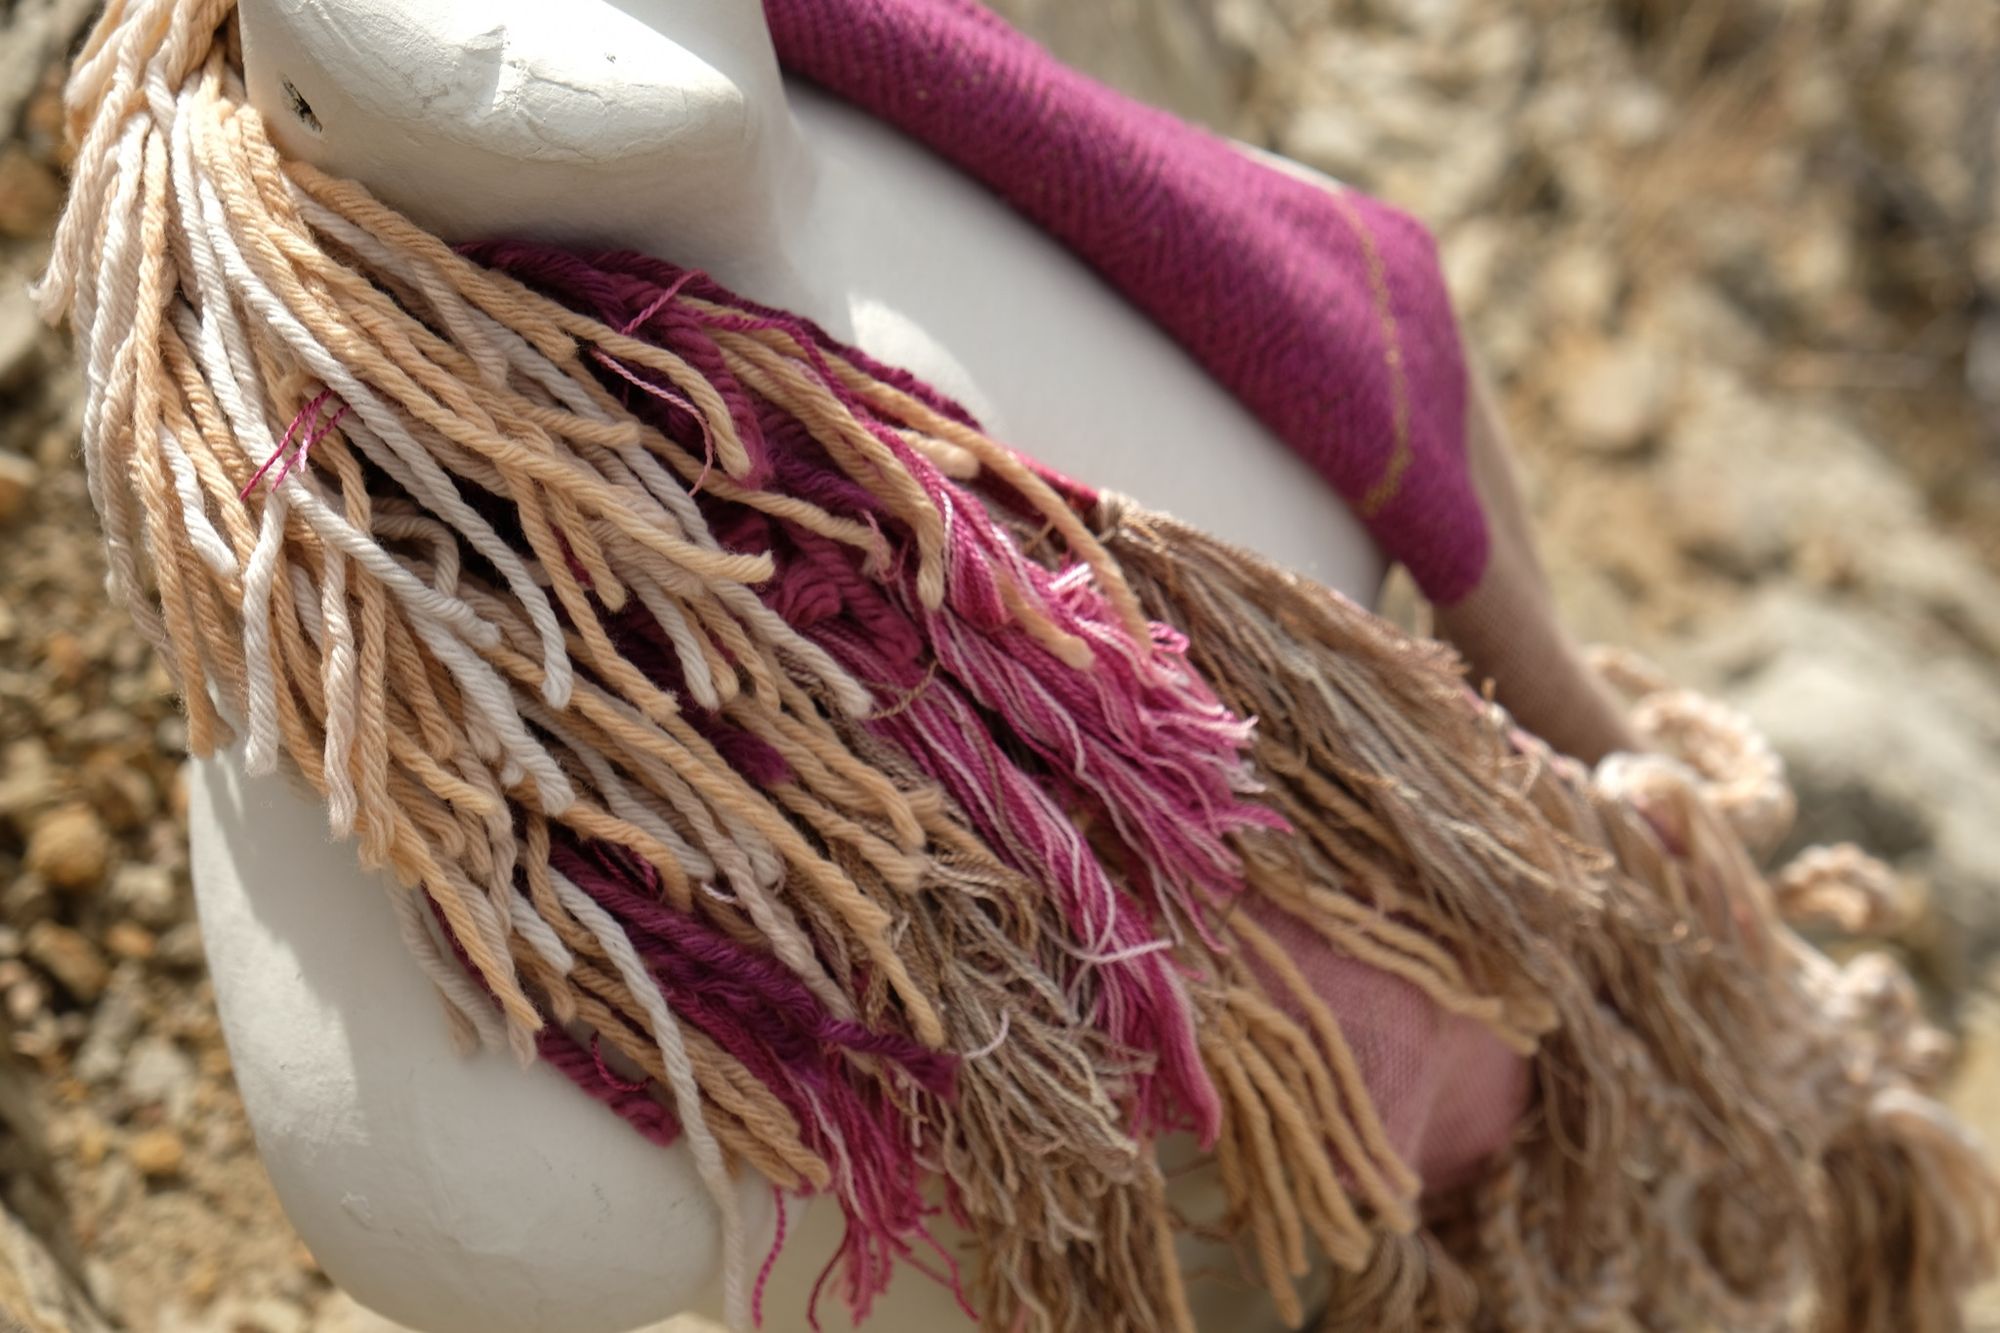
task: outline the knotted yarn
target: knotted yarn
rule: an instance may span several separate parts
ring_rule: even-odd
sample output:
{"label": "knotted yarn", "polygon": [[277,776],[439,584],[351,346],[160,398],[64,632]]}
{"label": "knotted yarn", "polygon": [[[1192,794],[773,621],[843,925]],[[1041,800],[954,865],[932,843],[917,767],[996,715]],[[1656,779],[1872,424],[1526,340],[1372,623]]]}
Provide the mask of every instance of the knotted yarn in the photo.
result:
{"label": "knotted yarn", "polygon": [[[1468,686],[1453,654],[1249,553],[1033,464],[912,377],[660,259],[503,242],[452,247],[348,182],[279,155],[245,97],[228,0],[112,0],[70,82],[76,171],[41,300],[74,328],[87,386],[83,449],[117,595],[154,643],[185,699],[194,752],[240,742],[254,771],[288,771],[325,800],[331,829],[402,886],[389,904],[462,1039],[549,1062],[652,1140],[687,1143],[724,1221],[728,1320],[746,1328],[766,1314],[733,1177],[836,1199],[850,1225],[828,1279],[859,1318],[901,1266],[933,1268],[945,1217],[974,1239],[961,1295],[987,1329],[1190,1330],[1175,1231],[1198,1224],[1230,1239],[1288,1321],[1346,1328],[1788,1327],[1803,1309],[1824,1330],[1955,1329],[1959,1293],[1991,1260],[2000,1202],[1973,1145],[1929,1095],[1945,1052],[1899,972],[1876,956],[1836,965],[1783,924],[1788,909],[1868,921],[1883,885],[1854,854],[1820,855],[1767,882],[1756,866],[1788,815],[1777,764],[1731,717],[1621,663],[1634,727],[1657,748],[1586,766],[1553,752]],[[1361,1031],[1355,987],[1402,988],[1523,1064],[1503,1150],[1420,1176]],[[1188,1130],[1210,1151],[1228,1206],[1219,1218],[1176,1217],[1153,1145]],[[1297,1285],[1317,1256],[1338,1270],[1330,1309],[1309,1311]]]}

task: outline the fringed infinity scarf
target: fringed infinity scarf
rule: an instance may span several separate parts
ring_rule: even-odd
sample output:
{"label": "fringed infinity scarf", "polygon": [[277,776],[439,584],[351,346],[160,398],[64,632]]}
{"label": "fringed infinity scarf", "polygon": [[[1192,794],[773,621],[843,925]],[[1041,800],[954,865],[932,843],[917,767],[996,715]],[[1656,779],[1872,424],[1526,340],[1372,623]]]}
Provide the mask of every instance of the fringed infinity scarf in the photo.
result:
{"label": "fringed infinity scarf", "polygon": [[[464,1038],[550,1061],[652,1139],[687,1142],[725,1218],[729,1318],[746,1326],[762,1311],[730,1176],[834,1196],[850,1221],[837,1286],[862,1314],[943,1207],[977,1242],[965,1294],[990,1329],[1188,1330],[1155,1139],[1188,1128],[1212,1151],[1230,1208],[1214,1222],[1294,1323],[1307,1317],[1293,1284],[1317,1253],[1342,1271],[1326,1320],[1335,1328],[1783,1327],[1805,1307],[1824,1329],[1946,1329],[1995,1241],[1996,1193],[1975,1151],[1925,1091],[1943,1056],[1900,972],[1875,958],[1836,966],[1782,924],[1788,912],[1867,911],[1884,886],[1857,854],[1815,853],[1767,882],[1754,866],[1790,816],[1776,762],[1724,714],[1625,666],[1633,727],[1660,751],[1585,766],[1556,754],[1466,687],[1454,656],[1247,552],[1038,468],[912,379],[663,261],[499,243],[455,251],[351,184],[278,157],[245,100],[224,0],[113,0],[70,85],[79,164],[43,296],[74,325],[89,387],[83,442],[115,587],[178,679],[197,753],[241,737],[253,768],[292,770],[325,799],[333,829],[398,878],[404,934]],[[1506,1149],[1453,1189],[1428,1193],[1397,1145],[1323,972],[1329,959],[1385,977],[1531,1060],[1533,1100]],[[1451,442],[1392,387],[1363,442],[1420,492],[1452,495]],[[796,3],[770,6],[779,33],[832,69],[841,38]],[[1376,530],[1414,561],[1426,517],[1390,522]],[[1347,293],[1386,281],[1365,258]]]}

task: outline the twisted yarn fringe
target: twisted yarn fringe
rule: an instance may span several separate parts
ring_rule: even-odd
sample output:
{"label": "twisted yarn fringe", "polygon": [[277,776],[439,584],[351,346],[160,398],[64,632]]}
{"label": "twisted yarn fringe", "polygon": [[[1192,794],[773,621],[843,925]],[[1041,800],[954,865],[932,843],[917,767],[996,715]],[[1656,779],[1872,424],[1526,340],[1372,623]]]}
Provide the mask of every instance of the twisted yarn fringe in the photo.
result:
{"label": "twisted yarn fringe", "polygon": [[[1340,1269],[1329,1327],[1577,1328],[1706,1317],[1736,1328],[1780,1327],[1806,1295],[1824,1329],[1946,1329],[1996,1239],[1995,1186],[1926,1089],[1943,1055],[1898,972],[1869,960],[1838,967],[1789,933],[1786,910],[1867,925],[1886,886],[1855,854],[1822,854],[1766,884],[1752,863],[1789,814],[1776,764],[1729,719],[1628,669],[1638,724],[1665,754],[1614,757],[1593,774],[1555,756],[1465,689],[1450,653],[1198,531],[1040,472],[917,382],[663,262],[494,243],[455,251],[351,184],[278,156],[245,98],[228,0],[112,0],[71,78],[77,172],[40,299],[74,326],[88,384],[83,446],[117,595],[175,674],[198,754],[241,738],[253,770],[292,772],[326,800],[331,828],[394,878],[402,931],[463,1040],[548,1060],[655,1141],[685,1139],[724,1219],[727,1317],[746,1328],[761,1297],[731,1177],[747,1165],[783,1189],[835,1196],[850,1221],[836,1286],[857,1317],[930,1241],[939,1202],[978,1246],[964,1295],[990,1329],[1190,1329],[1156,1138],[1189,1129],[1211,1150],[1229,1205],[1217,1223],[1292,1324],[1309,1316],[1295,1282],[1320,1255]],[[1533,1058],[1539,1093],[1512,1146],[1468,1187],[1434,1199],[1392,1144],[1341,1023],[1280,940],[1278,921],[1403,982]]]}
{"label": "twisted yarn fringe", "polygon": [[1284,851],[1310,868],[1266,897],[1283,903],[1303,885],[1337,882],[1444,949],[1458,972],[1432,992],[1443,1006],[1469,993],[1496,1004],[1495,1030],[1534,1044],[1539,1098],[1511,1147],[1467,1188],[1425,1201],[1424,1231],[1385,1235],[1340,1284],[1323,1326],[1567,1330],[1632,1326],[1850,1330],[1963,1328],[1961,1293],[1989,1269],[2000,1226],[2000,1192],[1974,1141],[1926,1093],[1942,1073],[1949,1043],[1924,1021],[1910,980],[1879,952],[1839,965],[1790,930],[1788,916],[1865,927],[1893,914],[1894,879],[1852,847],[1811,850],[1767,883],[1747,849],[1780,842],[1792,815],[1779,761],[1740,718],[1620,655],[1603,659],[1602,674],[1631,693],[1631,717],[1652,752],[1613,756],[1588,773],[1467,692],[1443,649],[1408,637],[1332,592],[1179,523],[1107,497],[1095,506],[1102,536],[1146,608],[1186,632],[1192,660],[1234,710],[1260,718],[1253,751],[1273,804],[1300,835]]}

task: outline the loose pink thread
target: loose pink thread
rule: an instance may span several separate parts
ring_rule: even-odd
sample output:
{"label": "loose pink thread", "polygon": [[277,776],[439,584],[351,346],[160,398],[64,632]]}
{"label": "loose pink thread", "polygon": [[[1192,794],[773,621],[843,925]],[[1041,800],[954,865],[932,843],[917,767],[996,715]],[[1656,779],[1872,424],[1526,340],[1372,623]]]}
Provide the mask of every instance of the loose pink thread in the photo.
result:
{"label": "loose pink thread", "polygon": [[[247,499],[258,483],[274,465],[284,460],[272,480],[273,489],[282,484],[293,468],[304,464],[311,447],[335,428],[351,409],[344,403],[330,419],[322,423],[318,421],[319,411],[332,395],[332,390],[321,390],[293,419],[286,429],[273,452],[254,473],[239,493],[239,499]],[[287,458],[287,451],[295,436],[300,436],[300,427],[310,420],[314,423],[303,435],[297,452]]]}
{"label": "loose pink thread", "polygon": [[787,1212],[783,1192],[774,1186],[772,1193],[776,1210],[776,1227],[774,1241],[755,1281],[752,1297],[752,1312],[753,1324],[760,1329],[763,1325],[763,1303],[766,1286],[785,1243],[787,1231]]}
{"label": "loose pink thread", "polygon": [[598,1074],[607,1084],[621,1092],[630,1094],[644,1091],[648,1085],[645,1081],[631,1082],[622,1079],[611,1070],[601,1054],[599,1034],[593,1033],[591,1037],[590,1049]]}
{"label": "loose pink thread", "polygon": [[592,347],[589,352],[592,358],[633,386],[652,396],[680,407],[692,416],[702,432],[705,457],[703,470],[689,491],[690,496],[699,495],[714,466],[716,454],[713,436],[705,417],[689,400],[672,391],[645,381],[626,368],[622,363],[599,348]]}
{"label": "loose pink thread", "polygon": [[629,321],[621,329],[621,333],[630,336],[679,295],[686,285],[698,276],[706,277],[698,270],[690,269],[685,271],[658,294],[640,314]]}

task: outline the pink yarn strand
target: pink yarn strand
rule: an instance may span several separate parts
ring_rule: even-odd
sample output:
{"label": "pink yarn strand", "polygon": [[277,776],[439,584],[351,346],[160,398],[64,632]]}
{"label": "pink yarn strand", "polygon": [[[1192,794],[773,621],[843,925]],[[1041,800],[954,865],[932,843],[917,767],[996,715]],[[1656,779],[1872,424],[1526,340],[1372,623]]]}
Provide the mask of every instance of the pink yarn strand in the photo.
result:
{"label": "pink yarn strand", "polygon": [[258,483],[265,475],[285,454],[300,429],[309,419],[316,418],[318,411],[331,395],[331,390],[323,390],[302,408],[286,428],[273,451],[251,476],[239,493],[239,499],[247,499]]}
{"label": "pink yarn strand", "polygon": [[774,1187],[772,1193],[775,1210],[775,1236],[771,1247],[761,1266],[754,1284],[751,1307],[753,1324],[762,1329],[764,1321],[763,1310],[764,1298],[769,1279],[780,1257],[786,1241],[788,1222],[786,1203],[783,1191]]}
{"label": "pink yarn strand", "polygon": [[[272,452],[251,476],[239,493],[239,498],[247,500],[259,482],[277,464],[277,470],[270,483],[273,489],[281,485],[294,469],[305,465],[311,448],[338,426],[351,409],[344,403],[329,419],[322,422],[318,419],[322,408],[333,395],[331,390],[322,390],[292,419]],[[288,453],[296,437],[300,442],[295,452]],[[300,429],[312,423],[302,434]]]}

